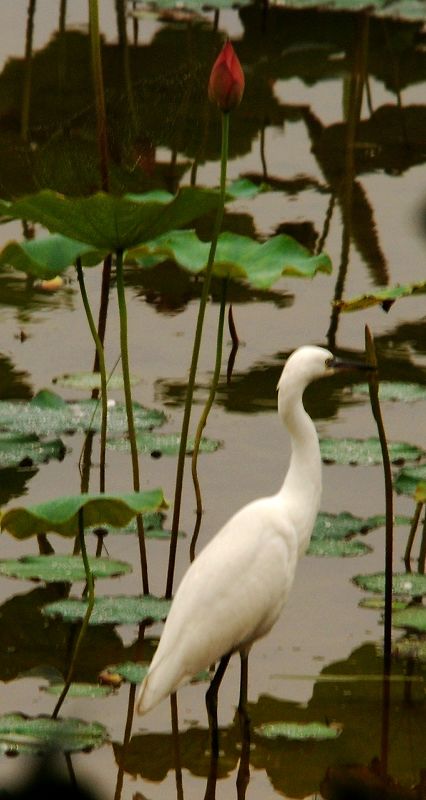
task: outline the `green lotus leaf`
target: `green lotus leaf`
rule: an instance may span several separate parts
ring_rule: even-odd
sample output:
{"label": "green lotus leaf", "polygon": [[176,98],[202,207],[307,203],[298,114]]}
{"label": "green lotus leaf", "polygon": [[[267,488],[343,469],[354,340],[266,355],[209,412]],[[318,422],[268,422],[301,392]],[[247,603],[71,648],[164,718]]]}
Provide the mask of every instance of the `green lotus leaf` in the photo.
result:
{"label": "green lotus leaf", "polygon": [[81,258],[84,263],[97,264],[103,259],[104,253],[93,250],[91,246],[57,234],[37,239],[25,240],[21,242],[11,241],[0,251],[0,265],[11,266],[15,269],[37,278],[44,279],[50,279],[60,274],[71,265],[75,264],[77,258]]}
{"label": "green lotus leaf", "polygon": [[[385,607],[385,600],[384,596],[374,596],[362,598],[357,605],[361,608],[378,611],[384,611]],[[391,605],[392,607],[392,611],[397,611],[407,607],[407,600],[405,600],[393,597]]]}
{"label": "green lotus leaf", "polygon": [[411,636],[401,639],[393,644],[392,653],[396,658],[410,659],[414,659],[419,662],[426,663],[426,638],[420,638],[419,636]]}
{"label": "green lotus leaf", "polygon": [[[378,438],[360,439],[339,439],[325,438],[320,440],[321,457],[325,463],[336,463],[344,465],[360,465],[367,466],[381,463],[382,459],[380,442]],[[402,442],[388,442],[389,456],[392,463],[399,464],[408,461],[416,461],[424,455],[424,451],[417,446]]]}
{"label": "green lotus leaf", "polygon": [[372,552],[372,548],[368,545],[358,540],[354,539],[347,540],[343,539],[323,538],[325,539],[311,540],[307,553],[309,555],[324,557],[350,557],[364,555]]}
{"label": "green lotus leaf", "polygon": [[[80,389],[84,391],[101,388],[101,380],[100,373],[88,372],[77,372],[79,373],[66,374],[55,377],[51,382],[64,388]],[[113,374],[108,379],[108,389],[112,390],[124,388],[124,382],[121,374]],[[135,386],[142,381],[141,376],[132,375],[130,381],[131,386]]]}
{"label": "green lotus leaf", "polygon": [[[392,576],[392,593],[399,596],[410,597],[414,597],[426,595],[426,576],[414,573],[397,573]],[[385,590],[385,572],[362,575],[358,575],[353,578],[353,582],[363,590],[383,594]]]}
{"label": "green lotus leaf", "polygon": [[[213,271],[216,276],[246,281],[255,288],[268,289],[283,275],[311,278],[319,271],[330,273],[332,268],[329,257],[325,254],[313,255],[291,237],[283,234],[271,238],[262,244],[251,238],[228,232],[219,235]],[[144,259],[161,256],[165,259],[174,260],[179,266],[193,273],[199,273],[205,268],[211,244],[199,240],[194,230],[179,230],[169,232],[156,239],[146,242],[142,247],[128,253],[129,257],[145,265]]]}
{"label": "green lotus leaf", "polygon": [[228,184],[226,190],[227,196],[233,199],[249,199],[259,194],[270,190],[270,186],[266,183],[256,184],[248,178],[239,178]]}
{"label": "green lotus leaf", "polygon": [[392,622],[393,626],[400,628],[402,627],[416,630],[423,633],[426,633],[426,607],[417,605],[413,605],[395,613],[392,618]]}
{"label": "green lotus leaf", "polygon": [[328,740],[337,738],[342,733],[342,727],[335,723],[328,725],[318,722],[303,723],[291,722],[276,722],[274,723],[267,723],[255,728],[255,733],[264,738],[273,739],[284,738],[294,740]]}
{"label": "green lotus leaf", "polygon": [[342,311],[348,312],[353,311],[362,310],[375,305],[381,304],[387,311],[395,301],[401,298],[426,293],[426,280],[418,283],[403,285],[399,285],[392,287],[386,287],[367,294],[357,296],[348,300],[344,300],[336,301],[335,305],[339,307]]}
{"label": "green lotus leaf", "polygon": [[118,675],[129,683],[137,685],[142,682],[148,671],[148,666],[150,665],[132,662],[125,662],[121,664],[108,666],[103,672],[107,675]]}
{"label": "green lotus leaf", "polygon": [[21,753],[34,754],[38,753],[49,752],[53,749],[71,753],[81,751],[88,751],[101,746],[107,739],[107,732],[103,725],[97,722],[86,722],[82,720],[70,718],[60,719],[52,719],[48,717],[37,717],[31,718],[17,713],[0,716],[0,752],[9,755]]}
{"label": "green lotus leaf", "polygon": [[[340,539],[359,533],[366,533],[371,530],[384,526],[386,521],[385,515],[378,515],[365,518],[356,517],[348,512],[342,512],[336,515],[324,512],[320,512],[317,517],[312,534],[312,540],[332,539]],[[394,520],[396,524],[409,524],[410,519],[406,517],[398,517]]]}
{"label": "green lotus leaf", "polygon": [[[72,402],[66,402],[49,390],[42,390],[30,402],[18,401],[0,401],[0,427],[5,431],[11,431],[20,434],[35,434],[42,435],[64,433],[71,433],[77,431],[99,431],[101,427],[101,403],[93,399],[88,399]],[[148,409],[136,402],[132,405],[136,430],[150,430],[163,424],[167,420],[164,412],[154,409]],[[126,408],[124,403],[112,400],[108,403],[107,426],[108,435],[122,435],[127,433],[128,427]]]}
{"label": "green lotus leaf", "polygon": [[[413,402],[426,399],[426,386],[410,382],[384,381],[379,384],[379,397],[381,401],[408,402]],[[368,384],[354,384],[353,389],[354,393],[369,395],[369,391]]]}
{"label": "green lotus leaf", "polygon": [[14,467],[30,467],[37,464],[46,463],[52,459],[62,460],[65,456],[66,450],[65,446],[60,439],[45,442],[40,440],[37,435],[29,435],[11,432],[0,433],[0,469],[4,469]]}
{"label": "green lotus leaf", "polygon": [[201,215],[214,210],[217,206],[219,199],[219,191],[186,187],[179,190],[177,195],[168,201],[156,194],[124,196],[120,197],[100,192],[88,197],[73,198],[48,190],[24,197],[7,205],[8,217],[28,220],[41,224],[51,232],[58,233],[106,252],[111,252],[135,247],[142,242],[159,236],[169,230],[183,226]]}
{"label": "green lotus leaf", "polygon": [[[83,561],[80,556],[51,554],[53,555],[32,555],[24,556],[18,560],[11,559],[0,561],[0,575],[27,580],[39,580],[47,583],[58,582],[67,582],[82,581],[86,578]],[[132,571],[131,565],[124,562],[111,560],[107,558],[94,558],[89,558],[90,569],[95,578],[108,578],[125,574]]]}
{"label": "green lotus leaf", "polygon": [[416,502],[426,503],[426,482],[422,482],[417,485],[414,495]]}
{"label": "green lotus leaf", "polygon": [[[154,622],[164,620],[171,606],[171,601],[149,595],[139,597],[123,596],[105,597],[96,597],[92,613],[88,625],[97,625],[138,624],[142,622]],[[65,600],[61,600],[47,605],[43,608],[42,613],[51,618],[60,618],[67,622],[77,622],[83,619],[87,609],[87,603],[85,599],[70,598]]]}
{"label": "green lotus leaf", "polygon": [[156,489],[151,491],[119,494],[115,495],[107,494],[83,494],[67,497],[63,497],[37,505],[12,509],[5,513],[1,520],[1,531],[6,530],[18,539],[25,539],[42,533],[55,532],[65,536],[75,537],[79,531],[78,520],[80,510],[84,508],[84,519],[85,527],[98,526],[106,523],[117,527],[126,525],[132,517],[139,513],[156,510],[167,506],[161,489]]}
{"label": "green lotus leaf", "polygon": [[[180,439],[180,434],[165,434],[143,433],[136,433],[136,441],[138,452],[143,453],[149,453],[155,457],[163,455],[175,455],[179,453]],[[128,438],[112,438],[107,440],[107,446],[114,450],[125,452],[130,451],[130,443]],[[220,446],[220,442],[202,436],[200,444],[200,452],[209,453],[215,452]],[[188,437],[186,453],[190,453],[193,451],[194,443],[193,437]]]}
{"label": "green lotus leaf", "polygon": [[413,467],[404,467],[398,474],[394,483],[396,491],[401,494],[412,496],[414,496],[418,486],[423,482],[426,481],[426,464]]}
{"label": "green lotus leaf", "polygon": [[[172,532],[163,528],[165,515],[160,512],[149,512],[142,515],[143,519],[145,539],[162,539],[169,540]],[[107,526],[102,526],[102,530],[107,534],[115,535],[120,534],[137,534],[137,522],[134,517],[126,526],[118,528]],[[180,531],[178,534],[179,537],[185,537],[185,533]],[[99,528],[93,528],[92,531],[97,532]]]}
{"label": "green lotus leaf", "polygon": [[[67,697],[81,698],[96,698],[108,696],[113,692],[113,688],[110,686],[79,682],[75,682],[70,685],[67,695]],[[56,696],[60,695],[64,687],[64,683],[56,683],[43,687],[41,687],[43,691]]]}

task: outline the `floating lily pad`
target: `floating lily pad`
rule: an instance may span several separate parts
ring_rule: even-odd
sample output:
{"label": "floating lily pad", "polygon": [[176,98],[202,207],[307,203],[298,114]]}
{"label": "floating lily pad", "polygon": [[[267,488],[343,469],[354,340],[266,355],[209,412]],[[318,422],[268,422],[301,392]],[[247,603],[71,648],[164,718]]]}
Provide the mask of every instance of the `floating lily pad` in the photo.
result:
{"label": "floating lily pad", "polygon": [[132,662],[125,662],[123,663],[106,667],[101,674],[102,681],[108,682],[110,676],[113,683],[116,682],[115,676],[119,676],[123,680],[129,683],[137,685],[142,682],[148,671],[149,666],[150,665]]}
{"label": "floating lily pad", "polygon": [[[100,373],[88,372],[77,372],[79,373],[64,374],[53,379],[52,383],[65,388],[80,389],[86,391],[101,388],[101,380]],[[108,379],[108,389],[124,389],[124,383],[122,375],[118,374],[113,374]],[[135,386],[140,383],[142,379],[140,376],[132,375],[130,379],[131,386]]]}
{"label": "floating lily pad", "polygon": [[[376,597],[366,597],[360,600],[358,607],[372,610],[381,611],[385,609],[385,600],[384,596]],[[400,599],[393,597],[391,605],[392,607],[392,611],[397,611],[407,607],[407,600]]]}
{"label": "floating lily pad", "polygon": [[[426,386],[410,382],[384,381],[379,384],[379,397],[381,401],[409,402],[413,402],[426,399]],[[353,392],[365,395],[369,395],[369,391],[368,384],[357,384],[353,386]]]}
{"label": "floating lily pad", "polygon": [[48,441],[42,441],[35,435],[6,432],[0,434],[0,469],[5,469],[13,467],[30,467],[39,464],[46,463],[52,459],[63,460],[66,452],[66,447],[60,439]]}
{"label": "floating lily pad", "polygon": [[419,484],[426,481],[426,464],[425,464],[414,467],[404,467],[398,474],[394,483],[396,491],[401,494],[412,496],[414,495]]}
{"label": "floating lily pad", "polygon": [[400,285],[379,289],[374,292],[358,296],[348,300],[336,301],[335,305],[345,312],[361,310],[376,305],[381,304],[386,312],[390,308],[395,301],[401,298],[426,293],[426,280],[415,284]]}
{"label": "floating lily pad", "polygon": [[[120,596],[112,597],[96,597],[89,625],[95,625],[138,624],[142,622],[154,622],[164,620],[171,606],[171,601],[149,595],[141,597]],[[56,618],[60,617],[67,622],[76,622],[82,620],[87,610],[87,600],[70,598],[52,603],[44,607],[42,612],[45,616]]]}
{"label": "floating lily pad", "polygon": [[[94,399],[85,399],[78,402],[66,402],[56,394],[47,390],[42,390],[30,402],[16,401],[0,401],[0,427],[7,432],[14,432],[25,435],[30,434],[45,435],[57,433],[72,433],[76,431],[99,431],[101,427],[101,403]],[[166,420],[166,416],[161,410],[149,409],[134,401],[133,412],[136,430],[150,430],[163,424]],[[108,400],[107,429],[109,435],[121,435],[128,430],[127,414],[125,404],[114,400]],[[5,441],[11,441],[8,437]]]}
{"label": "floating lily pad", "polygon": [[[398,574],[394,574],[392,578],[392,593],[399,596],[410,597],[414,597],[426,595],[426,575],[411,573],[402,573]],[[385,572],[362,575],[358,575],[353,578],[353,582],[363,590],[383,594],[385,590]]]}
{"label": "floating lily pad", "polygon": [[[39,580],[47,583],[83,581],[86,577],[82,559],[78,556],[53,554],[51,555],[32,555],[24,556],[18,560],[13,559],[0,561],[0,574],[9,577],[28,580]],[[132,566],[124,562],[111,560],[107,558],[98,558],[90,557],[89,563],[92,574],[96,578],[108,578],[132,572]]]}
{"label": "floating lily pad", "polygon": [[117,527],[127,524],[132,517],[139,513],[156,510],[166,506],[161,488],[145,492],[124,493],[120,495],[104,494],[82,494],[74,496],[58,498],[54,500],[25,508],[21,507],[13,509],[5,513],[1,520],[1,530],[6,530],[18,539],[25,539],[42,533],[55,532],[65,536],[75,537],[79,531],[78,520],[80,510],[84,508],[84,522],[87,527],[109,524]]}
{"label": "floating lily pad", "polygon": [[417,605],[413,605],[395,613],[392,618],[392,622],[393,626],[400,628],[402,627],[416,630],[420,632],[426,633],[426,607]]}
{"label": "floating lily pad", "polygon": [[[70,685],[67,695],[67,697],[81,698],[96,698],[108,696],[112,693],[113,688],[109,686],[82,682],[75,682]],[[64,687],[64,683],[55,683],[41,688],[43,691],[56,696],[60,695]]]}
{"label": "floating lily pad", "polygon": [[[325,463],[336,463],[344,465],[360,465],[367,466],[381,463],[382,459],[380,443],[378,438],[360,439],[329,439],[320,439],[321,456]],[[393,464],[400,464],[405,462],[418,460],[425,452],[417,446],[401,442],[389,442],[388,446],[390,459]]]}
{"label": "floating lily pad", "polygon": [[23,219],[39,223],[50,231],[92,246],[102,251],[111,252],[137,246],[142,242],[159,236],[170,229],[182,226],[203,214],[215,210],[219,201],[219,192],[214,190],[184,187],[174,196],[154,194],[124,196],[120,197],[101,192],[87,197],[67,197],[51,190],[45,190],[10,203],[2,203],[2,213],[11,218]]}
{"label": "floating lily pad", "polygon": [[411,637],[404,638],[394,643],[392,651],[393,655],[399,658],[411,658],[423,663],[426,663],[426,638],[421,638],[417,636],[409,636]]}
{"label": "floating lily pad", "polygon": [[342,733],[342,726],[335,724],[328,725],[318,722],[303,723],[291,722],[277,722],[273,723],[266,723],[256,728],[255,731],[258,735],[264,738],[273,739],[284,738],[294,740],[326,740],[335,739]]}
{"label": "floating lily pad", "polygon": [[[248,199],[265,192],[270,191],[271,187],[266,183],[256,184],[248,178],[239,178],[227,185],[227,196],[233,199]],[[198,0],[194,1],[198,3]],[[249,3],[252,0],[248,0]]]}
{"label": "floating lily pad", "polygon": [[345,539],[323,538],[325,539],[311,540],[307,553],[309,555],[324,557],[351,557],[363,555],[372,552],[372,548],[363,542],[355,539]]}
{"label": "floating lily pad", "polygon": [[[142,515],[143,519],[145,539],[162,539],[169,540],[172,532],[163,528],[165,515],[160,512],[150,512]],[[137,523],[135,517],[124,527],[117,528],[109,526],[101,526],[105,533],[114,535],[121,534],[133,534],[137,533]],[[185,537],[185,533],[181,532],[177,533],[179,537]],[[100,529],[94,528],[93,531],[95,532]]]}
{"label": "floating lily pad", "polygon": [[[143,453],[149,453],[154,456],[169,455],[175,455],[179,453],[180,439],[180,434],[164,434],[136,433],[136,441],[138,452]],[[130,451],[130,441],[126,438],[112,438],[107,440],[107,446],[114,450],[127,452]],[[200,444],[200,452],[207,453],[215,452],[220,446],[220,441],[202,437]],[[186,454],[193,452],[194,440],[192,437],[188,437],[187,445]]]}
{"label": "floating lily pad", "polygon": [[86,722],[82,720],[70,718],[64,719],[52,719],[48,717],[36,717],[32,718],[19,714],[6,714],[0,718],[0,752],[8,755],[22,753],[33,754],[37,753],[50,752],[54,749],[69,752],[89,751],[102,745],[107,739],[107,732],[104,726],[97,722]]}
{"label": "floating lily pad", "polygon": [[[283,234],[272,237],[262,244],[248,237],[224,231],[219,237],[216,252],[213,273],[217,276],[246,281],[256,288],[268,289],[283,275],[311,278],[319,271],[330,273],[332,268],[329,257],[324,254],[313,255],[291,237]],[[144,265],[144,258],[163,256],[163,260],[173,260],[181,267],[196,274],[206,268],[211,243],[201,241],[193,230],[177,230],[166,233],[154,240],[149,241],[135,251],[128,252],[129,257]]]}
{"label": "floating lily pad", "polygon": [[[385,526],[386,520],[385,515],[377,515],[366,518],[356,517],[348,512],[342,512],[336,515],[324,512],[320,512],[317,517],[312,536],[312,540],[319,540],[332,538],[337,539],[346,538],[348,535],[362,533],[364,534],[371,530]],[[410,524],[410,517],[400,516],[395,517],[395,525],[401,525]]]}
{"label": "floating lily pad", "polygon": [[37,278],[48,280],[57,276],[71,265],[75,264],[77,258],[81,258],[83,263],[98,264],[103,258],[104,253],[95,251],[91,246],[60,235],[56,234],[38,239],[25,240],[21,242],[13,241],[8,243],[0,252],[0,265],[11,266],[15,269]]}

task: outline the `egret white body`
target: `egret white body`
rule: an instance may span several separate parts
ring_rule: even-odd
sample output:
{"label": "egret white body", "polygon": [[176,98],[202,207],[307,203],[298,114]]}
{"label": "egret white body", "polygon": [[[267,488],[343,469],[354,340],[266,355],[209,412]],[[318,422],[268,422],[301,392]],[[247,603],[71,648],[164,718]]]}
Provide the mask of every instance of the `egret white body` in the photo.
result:
{"label": "egret white body", "polygon": [[278,412],[291,437],[291,460],[283,485],[275,495],[255,500],[234,514],[191,564],[177,590],[158,646],[140,690],[137,703],[139,713],[144,714],[166,697],[188,682],[199,671],[237,651],[245,660],[254,641],[267,634],[278,618],[286,602],[294,580],[298,559],[307,549],[319,507],[322,487],[320,447],[315,426],[303,406],[302,398],[304,390],[311,381],[334,372],[338,364],[329,351],[319,347],[305,346],[295,351],[287,361],[278,384]]}

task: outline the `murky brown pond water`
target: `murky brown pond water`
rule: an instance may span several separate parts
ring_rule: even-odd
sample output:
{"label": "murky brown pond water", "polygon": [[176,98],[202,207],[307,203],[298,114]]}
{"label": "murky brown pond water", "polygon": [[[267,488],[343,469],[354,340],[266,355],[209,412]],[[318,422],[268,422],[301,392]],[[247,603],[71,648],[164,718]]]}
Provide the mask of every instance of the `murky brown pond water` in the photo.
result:
{"label": "murky brown pond water", "polygon": [[[425,38],[420,24],[370,19],[368,81],[354,147],[354,177],[345,161],[345,119],[358,23],[354,16],[272,9],[264,32],[259,7],[220,13],[218,35],[212,31],[212,12],[200,23],[140,19],[137,44],[132,45],[133,23],[128,19],[130,77],[139,130],[132,140],[113,2],[100,4],[115,190],[173,189],[190,181],[194,158],[198,158],[197,184],[212,186],[218,183],[219,128],[204,98],[205,80],[222,36],[231,35],[247,76],[245,100],[232,117],[229,178],[244,176],[271,184],[273,191],[229,205],[224,227],[263,239],[283,230],[313,249],[320,239],[333,264],[332,275],[318,274],[312,281],[284,278],[263,294],[238,284],[231,289],[235,320],[241,342],[230,387],[223,378],[205,433],[223,444],[217,452],[199,459],[205,509],[199,544],[203,545],[235,510],[254,497],[275,492],[282,480],[290,451],[275,410],[275,386],[286,355],[303,342],[322,344],[340,352],[363,353],[365,323],[374,335],[384,378],[426,383],[426,344],[423,295],[400,300],[386,313],[379,307],[333,317],[331,302],[340,287],[345,299],[387,285],[424,281],[425,219]],[[358,608],[362,593],[351,582],[352,576],[384,569],[384,528],[369,533],[370,554],[353,558],[304,557],[287,608],[271,634],[255,646],[250,657],[249,701],[253,726],[280,720],[340,722],[344,731],[336,742],[253,741],[247,798],[305,797],[319,792],[328,768],[352,764],[368,766],[381,752],[382,701],[380,644],[383,632],[379,612]],[[48,186],[70,194],[91,192],[97,168],[85,1],[66,3],[66,30],[58,37],[59,2],[37,2],[34,19],[34,52],[28,142],[19,137],[27,3],[18,0],[0,7],[0,197],[7,199]],[[0,274],[0,398],[29,398],[60,374],[92,369],[93,353],[73,268],[67,270],[64,288],[50,295],[28,285],[23,274],[5,268]],[[199,283],[173,266],[148,273],[129,267],[127,292],[132,371],[142,376],[133,399],[167,412],[166,430],[179,431],[198,305]],[[115,695],[103,700],[67,699],[62,714],[104,723],[111,742],[91,754],[72,756],[76,777],[88,777],[103,798],[114,797],[119,763],[124,763],[123,798],[178,798],[168,701],[144,718],[134,718],[131,742],[123,762],[122,747],[129,691],[125,684]],[[46,640],[34,657],[44,627],[35,606],[49,591],[25,582],[0,579],[1,713],[51,714],[54,700],[40,689],[57,676]],[[388,772],[407,789],[417,784],[426,767],[424,667],[416,663],[410,703],[401,677],[392,684]],[[178,696],[183,794],[186,800],[204,797],[209,766],[204,683],[183,688]],[[382,467],[325,465],[322,511],[368,516],[385,513]],[[330,380],[307,393],[307,405],[322,437],[368,437],[377,435],[368,401]],[[7,475],[2,488],[4,504],[34,503],[80,490],[79,460],[82,436],[62,436],[68,450],[64,461],[45,464],[25,479]],[[235,715],[240,667],[234,659],[221,689],[219,711],[222,750],[216,797],[235,798],[240,733]],[[415,403],[385,403],[383,409],[388,438],[425,446],[425,400]],[[219,290],[215,285],[207,313],[193,418],[196,424],[213,369]],[[169,501],[174,497],[176,459],[140,456],[143,488],[162,487]],[[195,502],[188,469],[183,496],[181,527],[188,537],[179,540],[176,582],[187,568]],[[151,592],[164,594],[168,553],[166,541],[147,541]],[[110,491],[130,490],[131,473],[128,455],[108,450],[107,485]],[[111,662],[125,661],[137,630],[124,625],[105,634]],[[110,302],[106,342],[107,363],[112,366],[120,353],[115,293]],[[137,539],[117,536],[107,539],[108,554],[138,565]],[[131,576],[102,582],[102,593],[139,593],[139,568]],[[22,777],[24,757],[0,762],[1,786],[10,787]],[[1,559],[31,552],[32,542],[18,543],[5,533],[1,540]],[[394,569],[401,572],[407,527],[396,527]],[[87,288],[97,314],[101,271],[87,270]],[[1,243],[22,238],[22,226],[15,222],[1,226]],[[405,496],[395,498],[395,513],[412,515],[414,502]],[[82,663],[79,677],[95,679],[99,658]],[[56,550],[69,552],[69,542],[53,536]],[[76,390],[58,390],[65,399],[85,396]],[[402,677],[408,665],[395,661],[394,674]],[[226,335],[224,371],[231,347]],[[98,648],[95,634],[87,647]],[[33,609],[30,623],[20,620]]]}

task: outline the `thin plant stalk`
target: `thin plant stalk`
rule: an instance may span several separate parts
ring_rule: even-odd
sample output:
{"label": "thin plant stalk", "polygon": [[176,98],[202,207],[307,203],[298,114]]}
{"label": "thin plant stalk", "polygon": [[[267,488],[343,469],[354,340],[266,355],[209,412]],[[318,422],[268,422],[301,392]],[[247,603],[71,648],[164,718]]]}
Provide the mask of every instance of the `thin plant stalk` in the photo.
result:
{"label": "thin plant stalk", "polygon": [[91,571],[87,554],[84,532],[84,510],[82,507],[78,513],[78,518],[80,547],[86,576],[87,598],[87,607],[73,651],[68,671],[62,691],[52,714],[52,718],[56,719],[71,685],[82,643],[87,632],[88,627],[94,604],[95,596],[93,575]]}
{"label": "thin plant stalk", "polygon": [[33,35],[34,29],[34,20],[36,8],[36,0],[29,0],[27,16],[26,38],[24,82],[22,98],[21,117],[21,137],[23,141],[28,141],[29,135],[29,122],[31,94],[32,68]]}
{"label": "thin plant stalk", "polygon": [[89,0],[89,23],[91,52],[92,72],[94,85],[97,127],[98,146],[100,162],[101,184],[103,191],[108,191],[109,185],[108,159],[107,127],[102,65],[100,41],[98,0]]}
{"label": "thin plant stalk", "polygon": [[125,768],[125,758],[131,737],[135,703],[136,688],[136,684],[131,684],[129,690],[128,706],[126,719],[124,736],[119,765],[114,795],[114,800],[120,800],[122,793]]}
{"label": "thin plant stalk", "polygon": [[101,408],[102,412],[101,419],[100,467],[100,492],[105,493],[105,475],[106,453],[107,419],[107,376],[106,371],[104,349],[95,324],[88,297],[85,285],[84,276],[81,259],[77,259],[76,267],[78,280],[83,304],[91,334],[95,344],[99,368],[101,384]]}
{"label": "thin plant stalk", "polygon": [[203,510],[202,499],[197,469],[198,456],[200,447],[202,434],[206,424],[208,416],[212,407],[215,397],[219,380],[222,360],[224,322],[225,314],[227,287],[228,282],[226,278],[222,280],[219,318],[218,322],[215,365],[208,398],[201,415],[197,428],[195,436],[191,465],[193,482],[196,498],[196,514],[197,520],[190,548],[190,557],[192,562],[195,556],[195,548]]}
{"label": "thin plant stalk", "polygon": [[[116,278],[120,324],[120,345],[126,409],[131,456],[134,492],[140,491],[140,481],[139,464],[133,410],[130,375],[128,344],[127,317],[123,271],[123,252],[120,248],[116,253]],[[149,584],[144,529],[142,515],[138,514],[136,518],[139,544],[143,590],[144,594],[149,594]]]}
{"label": "thin plant stalk", "polygon": [[179,524],[183,484],[186,450],[195,381],[201,342],[205,312],[210,288],[211,278],[219,234],[221,229],[224,211],[229,133],[229,113],[222,113],[221,167],[220,182],[220,196],[205,274],[199,308],[186,395],[177,468],[172,528],[166,588],[166,598],[170,598],[172,593]]}

